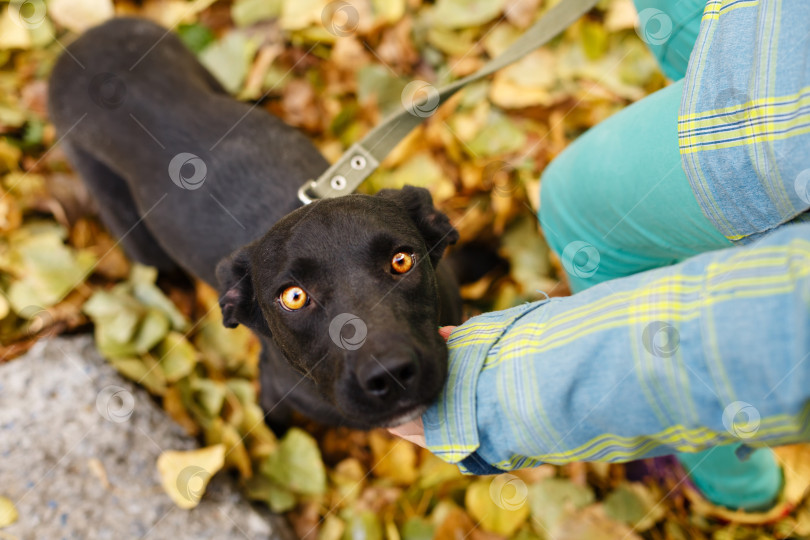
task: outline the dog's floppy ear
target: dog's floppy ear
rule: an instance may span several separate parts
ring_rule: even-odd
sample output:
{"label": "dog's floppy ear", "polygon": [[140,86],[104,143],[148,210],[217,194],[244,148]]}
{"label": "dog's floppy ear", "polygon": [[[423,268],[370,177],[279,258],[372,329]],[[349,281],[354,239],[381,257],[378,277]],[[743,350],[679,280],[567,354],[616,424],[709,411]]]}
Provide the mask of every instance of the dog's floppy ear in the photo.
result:
{"label": "dog's floppy ear", "polygon": [[451,224],[447,216],[435,208],[430,193],[427,189],[406,185],[401,190],[385,189],[378,192],[378,196],[394,201],[408,213],[423,237],[432,262],[435,266],[441,258],[446,247],[456,243],[459,238],[459,234]]}
{"label": "dog's floppy ear", "polygon": [[235,329],[240,323],[259,333],[269,336],[270,332],[259,306],[254,290],[250,267],[250,247],[243,247],[219,262],[216,269],[216,275],[219,285],[219,302],[222,313],[224,326]]}

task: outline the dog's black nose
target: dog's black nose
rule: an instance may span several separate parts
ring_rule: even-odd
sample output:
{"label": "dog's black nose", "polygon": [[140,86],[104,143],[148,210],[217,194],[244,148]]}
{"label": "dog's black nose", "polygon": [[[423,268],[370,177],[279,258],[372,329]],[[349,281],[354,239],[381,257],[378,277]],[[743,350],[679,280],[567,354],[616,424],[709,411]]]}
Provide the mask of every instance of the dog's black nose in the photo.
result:
{"label": "dog's black nose", "polygon": [[418,367],[413,355],[399,354],[380,358],[372,357],[361,366],[357,373],[359,383],[367,395],[381,399],[386,399],[398,395],[407,390],[416,379]]}

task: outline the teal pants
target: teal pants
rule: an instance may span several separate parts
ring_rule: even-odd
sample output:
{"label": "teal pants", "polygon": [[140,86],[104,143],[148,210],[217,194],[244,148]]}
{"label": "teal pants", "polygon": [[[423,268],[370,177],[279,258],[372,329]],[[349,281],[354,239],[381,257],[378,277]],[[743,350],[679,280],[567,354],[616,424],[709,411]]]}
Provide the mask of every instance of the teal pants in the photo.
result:
{"label": "teal pants", "polygon": [[[673,264],[697,254],[732,246],[701,212],[682,167],[678,144],[677,121],[683,87],[681,80],[625,109],[587,132],[549,165],[542,176],[540,221],[549,245],[560,257],[573,291],[577,292],[593,285],[646,270]],[[699,453],[677,455],[694,483],[712,503],[728,507],[755,511],[772,505],[781,489],[781,472],[772,452],[767,449],[753,451],[744,461],[737,457],[740,444],[713,448]],[[674,79],[682,79],[698,32],[705,0],[636,0],[641,22],[640,33],[668,76]]]}

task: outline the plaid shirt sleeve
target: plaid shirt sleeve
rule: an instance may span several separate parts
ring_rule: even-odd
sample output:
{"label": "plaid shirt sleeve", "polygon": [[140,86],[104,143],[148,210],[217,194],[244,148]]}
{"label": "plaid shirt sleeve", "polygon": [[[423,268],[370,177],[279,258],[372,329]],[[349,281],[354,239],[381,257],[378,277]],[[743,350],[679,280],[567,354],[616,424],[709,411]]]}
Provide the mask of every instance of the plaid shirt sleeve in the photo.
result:
{"label": "plaid shirt sleeve", "polygon": [[530,304],[473,318],[453,332],[449,340],[450,378],[437,403],[423,415],[427,445],[432,452],[468,473],[485,474],[548,463],[559,464],[575,461],[619,462],[743,441],[749,444],[784,444],[807,440],[810,428],[810,223],[784,226],[755,243],[701,255],[676,265],[604,283],[575,296]]}
{"label": "plaid shirt sleeve", "polygon": [[705,9],[699,34],[689,62],[679,118],[679,143],[683,166],[701,208],[717,229],[733,242],[746,243],[784,223],[796,220],[807,221],[810,204],[810,162],[807,157],[810,145],[810,3],[806,0],[709,0]]}

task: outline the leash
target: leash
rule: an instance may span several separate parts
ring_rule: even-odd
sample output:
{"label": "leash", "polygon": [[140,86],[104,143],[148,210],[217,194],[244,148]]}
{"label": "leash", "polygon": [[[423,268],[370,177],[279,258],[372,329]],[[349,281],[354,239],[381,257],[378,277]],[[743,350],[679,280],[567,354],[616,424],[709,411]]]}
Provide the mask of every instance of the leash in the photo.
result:
{"label": "leash", "polygon": [[[422,100],[411,104],[385,120],[352,146],[316,180],[310,180],[299,189],[298,196],[301,202],[306,205],[315,200],[343,196],[354,192],[364,180],[378,168],[381,162],[396,145],[460,89],[493,73],[521,59],[529,53],[545,44],[596,5],[599,0],[562,0],[553,7],[501,54],[488,62],[478,71],[454,82],[437,91],[429,92]],[[434,88],[426,83],[420,88]]]}

